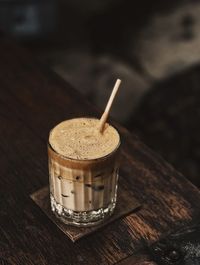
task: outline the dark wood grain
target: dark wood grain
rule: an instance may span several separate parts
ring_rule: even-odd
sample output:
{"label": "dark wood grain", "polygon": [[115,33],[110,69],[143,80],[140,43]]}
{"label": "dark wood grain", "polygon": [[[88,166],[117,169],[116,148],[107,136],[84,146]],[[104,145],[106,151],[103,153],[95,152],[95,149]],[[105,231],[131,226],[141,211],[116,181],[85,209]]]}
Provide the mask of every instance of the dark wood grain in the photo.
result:
{"label": "dark wood grain", "polygon": [[174,232],[166,237],[148,247],[144,250],[134,254],[116,264],[120,265],[132,265],[130,264],[152,265],[199,265],[200,263],[199,240],[200,236],[200,224],[199,219],[197,222],[187,226]]}
{"label": "dark wood grain", "polygon": [[133,255],[120,261],[120,262],[116,264],[119,265],[158,265],[157,263],[153,261],[151,257],[146,252],[142,251],[138,252],[140,253],[136,253]]}
{"label": "dark wood grain", "polygon": [[141,211],[102,229],[101,233],[92,235],[74,244],[61,232],[33,202],[29,197],[29,194],[48,184],[47,157],[46,144],[49,130],[60,121],[71,117],[80,116],[97,115],[96,111],[73,88],[35,60],[30,54],[11,42],[0,40],[0,150],[1,154],[0,165],[0,257],[6,264],[29,265],[37,264],[46,265],[82,264],[93,265],[98,264],[105,265],[114,264],[128,257],[143,248],[160,239],[175,230],[197,219],[200,212],[199,204],[200,200],[200,194],[197,189],[172,167],[139,141],[136,136],[132,135],[125,129],[118,125],[123,141],[123,175],[132,176],[124,179],[132,188],[132,192],[139,202],[143,204]]}

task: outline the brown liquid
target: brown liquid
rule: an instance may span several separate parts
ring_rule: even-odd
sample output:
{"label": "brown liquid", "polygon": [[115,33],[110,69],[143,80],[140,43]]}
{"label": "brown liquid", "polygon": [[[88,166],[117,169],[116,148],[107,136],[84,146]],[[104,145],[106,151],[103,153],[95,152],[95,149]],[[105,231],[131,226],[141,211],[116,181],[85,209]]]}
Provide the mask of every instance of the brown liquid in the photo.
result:
{"label": "brown liquid", "polygon": [[117,131],[113,127],[106,123],[105,130],[101,134],[98,129],[99,121],[98,119],[84,118],[75,118],[77,119],[66,120],[59,124],[51,131],[49,141],[53,149],[58,153],[68,158],[85,160],[90,159],[94,159],[102,157],[107,155],[116,149],[119,144],[119,135]]}
{"label": "brown liquid", "polygon": [[[98,128],[99,120],[86,118],[77,118],[60,123],[51,131],[49,141],[49,163],[50,181],[51,203],[53,211],[60,215],[69,216],[73,219],[73,214],[84,212],[89,212],[87,220],[92,220],[93,216],[97,219],[101,219],[112,212],[114,208],[116,199],[118,172],[118,149],[120,142],[119,134],[112,126],[106,125],[106,129],[102,135],[98,132]],[[102,213],[102,217],[95,217],[99,212],[99,208],[103,212],[106,208],[105,213]]]}

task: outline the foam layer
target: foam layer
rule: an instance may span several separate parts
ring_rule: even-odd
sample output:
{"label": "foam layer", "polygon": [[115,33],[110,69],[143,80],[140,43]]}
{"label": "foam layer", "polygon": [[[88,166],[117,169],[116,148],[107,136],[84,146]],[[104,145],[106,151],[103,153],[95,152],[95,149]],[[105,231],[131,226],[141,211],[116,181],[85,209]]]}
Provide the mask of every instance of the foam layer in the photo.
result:
{"label": "foam layer", "polygon": [[103,133],[100,133],[98,130],[99,120],[91,118],[74,118],[76,119],[67,120],[62,122],[51,130],[49,140],[50,144],[55,151],[60,154],[67,157],[74,159],[79,159],[83,160],[88,159],[94,159],[102,157],[107,155],[116,149],[119,143],[120,139],[118,132],[113,127],[108,124],[105,125],[105,129]]}

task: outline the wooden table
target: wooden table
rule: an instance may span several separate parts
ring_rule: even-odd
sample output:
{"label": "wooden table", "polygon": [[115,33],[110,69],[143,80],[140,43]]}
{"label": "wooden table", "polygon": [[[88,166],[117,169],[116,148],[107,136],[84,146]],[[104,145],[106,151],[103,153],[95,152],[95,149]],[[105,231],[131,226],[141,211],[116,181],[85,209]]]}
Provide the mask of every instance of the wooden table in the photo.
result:
{"label": "wooden table", "polygon": [[[47,153],[46,146],[49,130],[56,124],[68,118],[80,116],[97,115],[97,111],[76,91],[71,86],[38,62],[29,53],[12,42],[0,39],[0,150],[1,154],[0,165],[0,264],[33,265],[54,264],[58,265],[67,264],[72,265],[77,264],[98,265],[121,264],[154,264],[150,249],[152,244],[183,227],[195,223],[198,219],[200,212],[200,194],[197,188],[190,183],[172,167],[142,143],[135,135],[131,135],[127,130],[118,125],[123,141],[123,172],[131,171],[133,178],[128,180],[136,197],[142,205],[142,209],[136,213],[119,220],[104,228],[99,232],[93,234],[77,242],[73,243],[56,227],[30,198],[30,194],[48,184]],[[134,228],[130,230],[130,224]]]}

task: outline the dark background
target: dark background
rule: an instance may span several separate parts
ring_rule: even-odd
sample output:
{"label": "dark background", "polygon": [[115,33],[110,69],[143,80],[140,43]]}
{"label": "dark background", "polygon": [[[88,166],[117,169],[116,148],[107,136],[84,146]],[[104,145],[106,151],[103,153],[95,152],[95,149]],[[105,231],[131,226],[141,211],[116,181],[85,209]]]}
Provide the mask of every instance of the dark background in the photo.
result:
{"label": "dark background", "polygon": [[163,156],[196,185],[200,187],[200,153],[199,126],[200,106],[199,102],[200,46],[200,1],[163,1],[159,0],[153,1],[143,0],[137,1],[125,0],[96,0],[92,1],[86,0],[52,1],[42,0],[40,1],[0,1],[0,30],[15,39],[36,55],[38,59],[51,68],[81,92],[90,101],[99,108],[103,110],[116,78],[122,78],[122,84],[111,114],[113,118],[138,134],[142,140]]}

